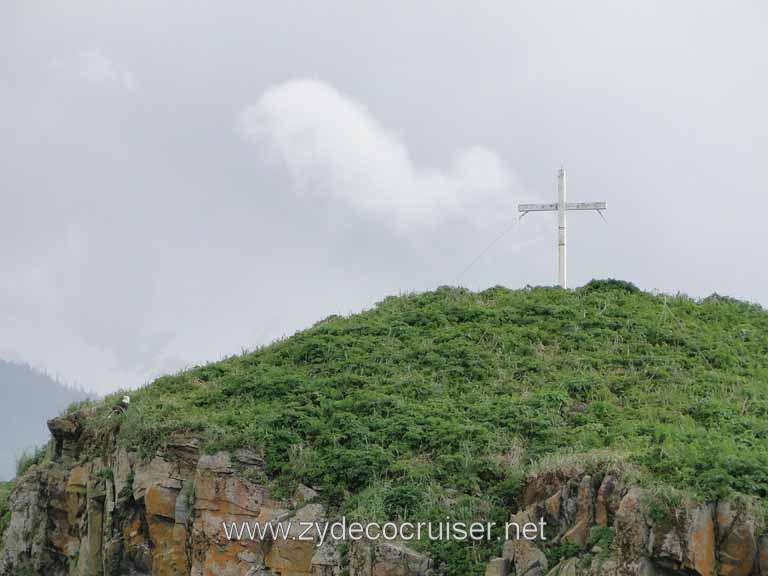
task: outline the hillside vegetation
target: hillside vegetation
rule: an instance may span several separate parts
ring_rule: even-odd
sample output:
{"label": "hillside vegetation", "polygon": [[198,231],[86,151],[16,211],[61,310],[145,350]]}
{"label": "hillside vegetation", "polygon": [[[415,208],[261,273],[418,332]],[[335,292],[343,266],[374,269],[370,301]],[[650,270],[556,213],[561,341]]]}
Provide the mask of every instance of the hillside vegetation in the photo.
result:
{"label": "hillside vegetation", "polygon": [[[281,491],[301,482],[319,488],[324,499],[340,512],[366,520],[402,517],[419,520],[506,517],[524,478],[533,468],[608,460],[637,471],[638,481],[662,488],[678,488],[706,500],[739,494],[758,500],[768,496],[768,313],[758,306],[714,295],[699,302],[684,296],[650,295],[620,281],[595,281],[580,289],[534,288],[513,291],[498,287],[479,293],[447,287],[425,294],[390,297],[369,311],[348,317],[331,317],[305,331],[254,352],[157,380],[133,395],[131,407],[121,422],[121,441],[150,455],[173,432],[201,435],[207,451],[248,447],[263,452],[266,464],[262,479]],[[453,574],[476,573],[480,561],[496,551],[477,545],[426,542],[422,545]]]}

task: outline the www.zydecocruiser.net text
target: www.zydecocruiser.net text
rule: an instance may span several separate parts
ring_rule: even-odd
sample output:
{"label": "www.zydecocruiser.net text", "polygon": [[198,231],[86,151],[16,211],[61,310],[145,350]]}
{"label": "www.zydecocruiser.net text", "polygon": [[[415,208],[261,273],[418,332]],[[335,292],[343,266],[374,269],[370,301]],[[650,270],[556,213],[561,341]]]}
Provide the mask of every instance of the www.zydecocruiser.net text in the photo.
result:
{"label": "www.zydecocruiser.net text", "polygon": [[506,523],[501,531],[495,529],[501,525],[494,522],[453,522],[448,519],[442,522],[396,522],[376,523],[348,522],[346,518],[333,522],[304,521],[260,522],[238,522],[222,523],[223,531],[227,540],[236,541],[245,540],[258,541],[281,540],[293,540],[313,542],[319,547],[328,540],[339,541],[379,540],[392,541],[406,541],[427,539],[434,541],[470,541],[523,539],[532,541],[537,540],[542,541],[546,540],[544,532],[546,524],[543,518],[536,522],[529,522],[522,524],[515,522]]}

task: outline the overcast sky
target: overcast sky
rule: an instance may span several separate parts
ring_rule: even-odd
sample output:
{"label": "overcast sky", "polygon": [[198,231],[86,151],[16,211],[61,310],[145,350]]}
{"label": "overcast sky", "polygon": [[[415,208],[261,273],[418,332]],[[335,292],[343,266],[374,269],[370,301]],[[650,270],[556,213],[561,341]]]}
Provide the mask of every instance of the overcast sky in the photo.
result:
{"label": "overcast sky", "polygon": [[0,358],[21,360],[99,393],[139,385],[156,375],[252,348],[307,326],[330,314],[362,311],[387,295],[459,283],[471,288],[552,284],[556,281],[556,216],[536,213],[524,219],[459,279],[458,274],[514,220],[519,201],[556,201],[556,170],[565,164],[571,201],[608,201],[607,224],[592,212],[569,217],[569,271],[572,286],[596,277],[619,277],[645,288],[703,296],[716,292],[768,304],[765,213],[768,209],[768,75],[766,71],[768,9],[764,1],[660,1],[340,2],[3,1],[0,9]]}

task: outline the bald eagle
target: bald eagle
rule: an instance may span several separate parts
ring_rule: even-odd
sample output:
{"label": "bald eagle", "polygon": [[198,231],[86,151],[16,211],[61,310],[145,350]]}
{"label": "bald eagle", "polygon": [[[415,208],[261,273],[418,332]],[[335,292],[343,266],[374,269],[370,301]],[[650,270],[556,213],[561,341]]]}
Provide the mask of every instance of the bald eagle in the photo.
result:
{"label": "bald eagle", "polygon": [[130,396],[124,395],[120,401],[114,405],[109,416],[109,418],[115,415],[119,415],[124,414],[127,410],[130,404]]}

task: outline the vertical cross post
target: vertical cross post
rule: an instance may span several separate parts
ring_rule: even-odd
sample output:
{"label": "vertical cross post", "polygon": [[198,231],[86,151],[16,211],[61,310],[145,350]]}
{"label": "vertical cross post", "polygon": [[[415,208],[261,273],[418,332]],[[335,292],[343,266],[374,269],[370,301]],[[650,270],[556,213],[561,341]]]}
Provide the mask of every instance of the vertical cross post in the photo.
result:
{"label": "vertical cross post", "polygon": [[566,195],[566,177],[564,169],[562,167],[558,173],[558,192],[559,196],[558,207],[558,266],[558,280],[561,288],[567,288],[567,264],[566,241],[566,217],[567,212]]}

